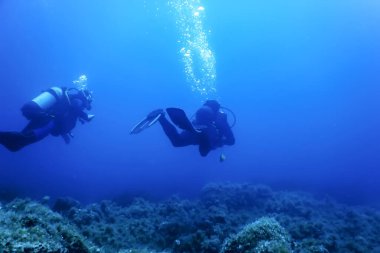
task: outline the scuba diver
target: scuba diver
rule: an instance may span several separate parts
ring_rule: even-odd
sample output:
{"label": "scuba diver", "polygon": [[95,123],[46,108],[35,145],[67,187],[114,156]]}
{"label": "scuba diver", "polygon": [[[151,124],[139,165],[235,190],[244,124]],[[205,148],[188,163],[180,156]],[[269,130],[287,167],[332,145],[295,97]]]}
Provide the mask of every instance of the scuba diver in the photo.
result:
{"label": "scuba diver", "polygon": [[71,132],[76,125],[77,119],[82,123],[91,121],[95,115],[88,114],[83,110],[91,110],[92,94],[88,89],[83,87],[79,88],[51,87],[30,101],[23,105],[21,109],[22,113],[29,121],[25,128],[20,132],[10,131],[4,132],[0,132],[0,143],[9,150],[15,152],[30,144],[40,141],[50,134],[54,136],[62,136],[67,145],[73,136]]}
{"label": "scuba diver", "polygon": [[[145,119],[140,122],[131,130],[130,134],[136,134],[149,127],[158,121],[174,147],[182,147],[190,145],[198,145],[200,154],[202,157],[206,156],[210,151],[225,145],[234,145],[235,139],[232,131],[227,119],[227,114],[221,110],[221,108],[230,111],[229,109],[223,107],[215,100],[207,100],[203,105],[203,106],[196,111],[194,120],[191,123],[183,110],[178,108],[167,108],[166,111],[174,125],[166,118],[164,110],[160,109],[154,111],[147,115]],[[221,161],[225,159],[222,153]],[[176,126],[183,131],[177,130]]]}

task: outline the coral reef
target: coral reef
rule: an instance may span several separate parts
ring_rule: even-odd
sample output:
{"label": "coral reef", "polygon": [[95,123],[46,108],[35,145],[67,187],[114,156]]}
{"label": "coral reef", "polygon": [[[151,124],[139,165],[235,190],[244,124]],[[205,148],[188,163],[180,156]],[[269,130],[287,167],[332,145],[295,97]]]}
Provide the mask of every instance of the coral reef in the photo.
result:
{"label": "coral reef", "polygon": [[285,230],[275,219],[271,218],[263,217],[253,223],[247,225],[236,235],[226,241],[222,248],[221,253],[281,253],[291,253],[290,240],[289,236]]}
{"label": "coral reef", "polygon": [[34,201],[17,199],[7,204],[0,205],[0,252],[98,252],[102,253],[115,252],[123,253],[130,252],[194,253],[267,252],[321,253],[332,252],[343,253],[380,252],[378,240],[380,236],[380,214],[377,210],[361,207],[351,207],[339,204],[330,199],[316,199],[306,193],[274,191],[265,186],[246,184],[210,184],[203,189],[199,198],[191,201],[174,196],[166,201],[152,202],[137,197],[126,206],[121,206],[112,201],[104,201],[86,206],[81,206],[79,202],[69,198],[58,199],[51,209]]}
{"label": "coral reef", "polygon": [[29,200],[17,199],[0,208],[0,252],[7,252],[63,252],[73,253],[76,252],[96,252],[95,248],[90,246],[90,244],[84,240],[83,236],[79,234],[76,228],[72,225],[68,224],[66,220],[60,215],[54,212],[47,207]]}

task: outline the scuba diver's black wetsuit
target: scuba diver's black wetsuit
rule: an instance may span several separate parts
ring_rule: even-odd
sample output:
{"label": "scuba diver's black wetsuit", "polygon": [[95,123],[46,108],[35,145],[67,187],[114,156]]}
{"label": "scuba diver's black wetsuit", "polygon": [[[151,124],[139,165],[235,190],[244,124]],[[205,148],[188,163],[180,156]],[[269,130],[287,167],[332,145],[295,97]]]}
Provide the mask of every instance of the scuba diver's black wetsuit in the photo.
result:
{"label": "scuba diver's black wetsuit", "polygon": [[232,130],[228,123],[226,114],[220,111],[220,104],[214,100],[208,100],[196,113],[195,119],[192,123],[195,129],[189,128],[179,132],[175,126],[163,115],[158,120],[164,131],[170,140],[173,146],[180,147],[191,145],[199,145],[199,151],[201,156],[205,156],[212,150],[225,145],[234,145],[235,139]]}
{"label": "scuba diver's black wetsuit", "polygon": [[61,135],[64,139],[66,143],[70,142],[71,131],[75,126],[78,119],[83,122],[92,120],[92,116],[83,111],[86,109],[90,110],[92,101],[91,94],[88,90],[80,90],[73,88],[69,89],[65,88],[52,87],[31,101],[26,103],[21,109],[22,113],[29,121],[26,127],[20,132],[0,132],[0,144],[1,144],[11,151],[17,151],[30,144],[40,141],[50,134],[57,136]]}

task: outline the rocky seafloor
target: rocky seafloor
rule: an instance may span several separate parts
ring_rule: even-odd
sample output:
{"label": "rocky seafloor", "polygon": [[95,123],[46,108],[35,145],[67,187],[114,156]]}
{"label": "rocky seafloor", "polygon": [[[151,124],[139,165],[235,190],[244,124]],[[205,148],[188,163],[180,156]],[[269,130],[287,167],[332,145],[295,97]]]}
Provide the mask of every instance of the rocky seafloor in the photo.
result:
{"label": "rocky seafloor", "polygon": [[137,198],[127,205],[122,206],[113,201],[105,201],[84,206],[70,198],[57,199],[50,207],[45,201],[34,201],[26,199],[15,199],[9,203],[0,203],[0,252],[83,252],[156,253],[160,252],[187,253],[320,253],[332,252],[345,253],[380,253],[380,211],[366,207],[352,207],[340,204],[329,198],[318,199],[305,193],[294,192],[274,191],[266,186],[246,184],[208,184],[202,191],[198,199],[186,200],[175,196],[165,201],[155,202]]}

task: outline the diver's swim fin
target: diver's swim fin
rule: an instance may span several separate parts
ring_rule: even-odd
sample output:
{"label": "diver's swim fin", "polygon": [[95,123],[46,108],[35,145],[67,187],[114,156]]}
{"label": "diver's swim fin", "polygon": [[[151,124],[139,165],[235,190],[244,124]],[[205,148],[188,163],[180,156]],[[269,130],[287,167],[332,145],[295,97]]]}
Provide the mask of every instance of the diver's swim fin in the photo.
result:
{"label": "diver's swim fin", "polygon": [[137,134],[146,129],[147,128],[148,128],[158,121],[158,120],[163,114],[164,113],[162,109],[157,109],[159,110],[156,110],[147,115],[143,120],[138,123],[131,129],[130,134]]}
{"label": "diver's swim fin", "polygon": [[167,108],[166,110],[171,120],[175,125],[184,130],[186,130],[192,132],[198,132],[193,126],[183,110],[178,108]]}
{"label": "diver's swim fin", "polygon": [[0,144],[1,144],[9,150],[13,152],[19,151],[21,149],[25,146],[34,142],[35,138],[32,133],[28,135],[17,132],[0,132]]}

